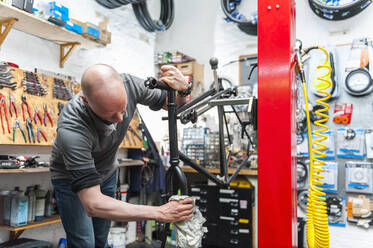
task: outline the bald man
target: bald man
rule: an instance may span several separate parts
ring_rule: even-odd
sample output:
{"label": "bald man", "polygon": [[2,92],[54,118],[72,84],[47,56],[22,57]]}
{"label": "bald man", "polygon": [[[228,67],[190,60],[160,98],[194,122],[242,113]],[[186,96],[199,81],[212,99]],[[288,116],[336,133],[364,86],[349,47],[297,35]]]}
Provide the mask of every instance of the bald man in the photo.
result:
{"label": "bald man", "polygon": [[[116,177],[118,164],[116,156],[117,150],[125,135],[129,124],[135,111],[137,104],[147,105],[154,111],[167,108],[167,92],[160,90],[149,90],[144,85],[143,80],[127,74],[120,75],[111,66],[99,64],[89,67],[84,73],[81,80],[82,92],[74,96],[65,106],[59,117],[57,135],[52,150],[50,170],[58,208],[67,237],[68,248],[82,248],[107,247],[107,237],[110,226],[110,220],[121,221],[154,220],[165,222],[174,222],[187,219],[192,217],[192,199],[186,199],[178,202],[174,201],[161,206],[154,206],[134,205],[113,199],[116,188]],[[188,83],[180,71],[172,66],[162,66],[162,74],[160,79],[176,90],[183,91],[188,88]],[[180,105],[185,103],[185,97],[178,95],[177,101]]]}

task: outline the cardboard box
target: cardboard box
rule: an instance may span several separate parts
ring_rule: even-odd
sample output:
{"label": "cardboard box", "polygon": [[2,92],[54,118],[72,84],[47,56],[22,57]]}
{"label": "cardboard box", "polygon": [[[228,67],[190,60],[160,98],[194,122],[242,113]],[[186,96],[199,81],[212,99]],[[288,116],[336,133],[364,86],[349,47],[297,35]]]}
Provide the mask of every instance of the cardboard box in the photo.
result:
{"label": "cardboard box", "polygon": [[108,24],[107,20],[106,20],[99,22],[100,33],[100,37],[98,41],[100,43],[104,45],[111,43],[111,32],[108,31],[107,24]]}
{"label": "cardboard box", "polygon": [[49,16],[48,20],[56,24],[61,26],[65,26],[66,22],[69,21],[69,9],[66,7],[62,5],[60,5],[55,2],[49,2],[49,8],[47,11],[46,16]]}
{"label": "cardboard box", "polygon": [[97,41],[100,43],[106,45],[110,43],[111,43],[111,32],[110,32],[106,30],[102,30],[101,28],[100,33],[100,39]]}
{"label": "cardboard box", "polygon": [[83,30],[83,25],[82,25],[83,23],[71,18],[70,20],[66,22],[65,27],[67,29],[74,32],[79,33],[77,34],[82,34]]}
{"label": "cardboard box", "polygon": [[181,71],[183,75],[192,75],[193,73],[193,68],[194,62],[187,62],[185,63],[177,64],[176,67]]}
{"label": "cardboard box", "polygon": [[85,23],[72,18],[71,17],[69,21],[82,27],[82,30]]}
{"label": "cardboard box", "polygon": [[83,24],[83,36],[84,36],[91,39],[95,40],[99,40],[100,38],[100,28],[97,26],[91,23],[88,22]]}

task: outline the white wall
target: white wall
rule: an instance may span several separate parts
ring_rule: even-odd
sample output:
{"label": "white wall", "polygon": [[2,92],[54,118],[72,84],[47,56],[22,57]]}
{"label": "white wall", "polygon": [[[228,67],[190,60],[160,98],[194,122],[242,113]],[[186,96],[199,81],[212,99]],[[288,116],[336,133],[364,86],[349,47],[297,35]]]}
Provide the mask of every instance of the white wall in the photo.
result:
{"label": "white wall", "polygon": [[[113,10],[109,10],[100,6],[93,0],[82,0],[78,1],[68,0],[62,0],[57,2],[65,5],[70,8],[70,16],[76,19],[84,21],[90,21],[97,24],[104,16],[109,18],[109,29],[112,33],[112,43],[105,48],[101,48],[90,50],[75,50],[65,64],[64,68],[59,68],[59,46],[52,42],[40,39],[36,37],[14,30],[11,31],[2,46],[0,52],[0,60],[11,61],[17,64],[22,68],[33,70],[35,67],[74,76],[79,80],[84,69],[90,65],[97,63],[106,63],[112,65],[120,72],[127,72],[143,78],[154,74],[153,59],[154,54],[155,34],[148,33],[141,28],[136,19],[130,6],[126,6]],[[39,174],[0,174],[0,188],[14,188],[15,185],[20,186],[24,190],[27,185],[34,184],[41,184],[44,189],[51,189],[49,172]],[[56,244],[59,238],[64,237],[65,235],[61,224],[54,224],[49,226],[28,230],[21,236],[51,241]],[[43,160],[47,161],[50,153],[50,148],[24,147],[5,146],[1,144],[0,149],[0,153],[21,154],[42,154]],[[153,121],[149,128],[153,129],[153,133],[157,133],[157,125],[154,121],[154,117],[147,114],[147,110],[145,107],[144,117],[149,121]],[[0,231],[0,243],[7,241],[9,233],[6,231]]]}
{"label": "white wall", "polygon": [[156,50],[157,52],[178,50],[196,59],[198,63],[205,65],[205,85],[208,81],[208,86],[212,81],[212,73],[208,62],[214,53],[214,36],[215,30],[214,28],[217,8],[219,7],[217,0],[206,0],[202,1],[196,0],[189,0],[187,1],[175,1],[175,19],[173,24],[167,32],[161,33],[158,34],[156,40]]}
{"label": "white wall", "polygon": [[[234,84],[238,85],[239,81],[239,70],[238,63],[233,63],[229,65],[225,66],[224,65],[234,60],[238,60],[240,55],[257,54],[257,36],[251,36],[246,34],[240,30],[236,25],[232,23],[228,23],[224,20],[225,16],[221,9],[220,4],[216,15],[215,30],[215,50],[214,55],[220,60],[219,73],[220,75],[229,78]],[[239,9],[240,13],[251,13],[257,9],[257,5],[256,1],[243,1]],[[249,18],[249,14],[245,15]]]}

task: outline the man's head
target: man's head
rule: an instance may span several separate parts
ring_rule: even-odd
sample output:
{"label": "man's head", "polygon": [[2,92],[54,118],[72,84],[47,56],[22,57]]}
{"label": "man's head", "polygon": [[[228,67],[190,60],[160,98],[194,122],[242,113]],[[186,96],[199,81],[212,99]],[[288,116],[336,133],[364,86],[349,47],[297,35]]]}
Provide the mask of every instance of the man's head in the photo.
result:
{"label": "man's head", "polygon": [[91,66],[84,72],[81,80],[81,84],[84,97],[85,100],[94,113],[104,120],[114,123],[123,121],[123,116],[126,110],[127,102],[127,95],[124,87],[122,78],[114,68],[108,65],[102,64],[98,64]]}

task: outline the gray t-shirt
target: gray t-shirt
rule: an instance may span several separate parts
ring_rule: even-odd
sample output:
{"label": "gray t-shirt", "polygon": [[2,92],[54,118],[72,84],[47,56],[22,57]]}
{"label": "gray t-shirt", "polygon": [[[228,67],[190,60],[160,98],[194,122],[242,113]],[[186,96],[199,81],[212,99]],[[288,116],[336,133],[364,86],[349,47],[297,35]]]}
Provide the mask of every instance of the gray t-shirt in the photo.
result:
{"label": "gray t-shirt", "polygon": [[54,142],[50,162],[51,179],[72,179],[72,175],[69,171],[77,170],[96,169],[102,180],[106,179],[116,170],[118,163],[116,157],[117,150],[125,135],[136,108],[136,104],[148,105],[153,110],[158,110],[162,108],[166,98],[166,91],[157,90],[149,90],[144,85],[143,80],[127,74],[121,74],[128,98],[126,110],[122,122],[113,124],[108,124],[101,120],[84,102],[80,94],[75,95],[64,107],[59,117],[58,121],[57,136]]}

